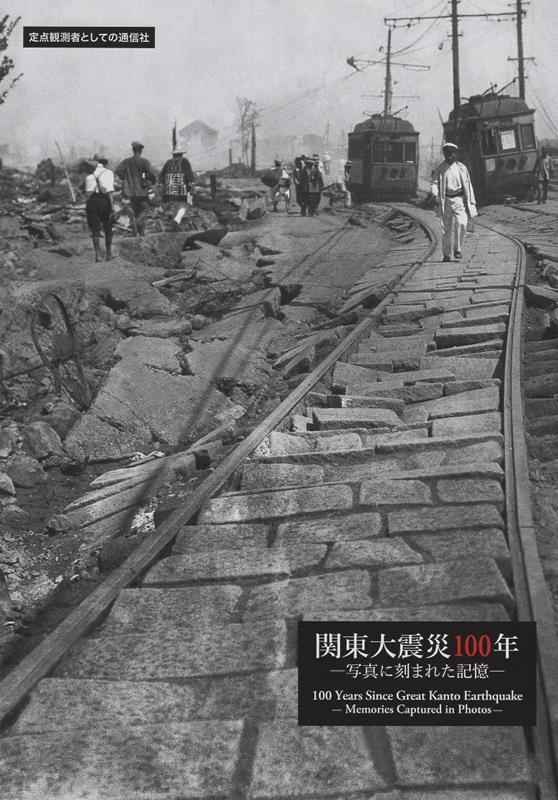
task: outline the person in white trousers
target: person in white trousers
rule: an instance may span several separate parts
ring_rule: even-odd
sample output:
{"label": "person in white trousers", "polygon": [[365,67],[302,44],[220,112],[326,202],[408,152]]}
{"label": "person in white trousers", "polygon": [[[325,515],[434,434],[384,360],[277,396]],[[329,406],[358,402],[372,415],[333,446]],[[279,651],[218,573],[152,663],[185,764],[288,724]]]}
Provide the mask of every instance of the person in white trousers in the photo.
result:
{"label": "person in white trousers", "polygon": [[462,259],[462,249],[469,218],[477,217],[476,200],[467,166],[458,160],[458,149],[456,145],[448,142],[443,147],[444,162],[434,169],[432,176],[431,192],[436,201],[436,213],[440,217],[442,229],[442,253],[444,262],[450,262],[452,251],[455,259]]}

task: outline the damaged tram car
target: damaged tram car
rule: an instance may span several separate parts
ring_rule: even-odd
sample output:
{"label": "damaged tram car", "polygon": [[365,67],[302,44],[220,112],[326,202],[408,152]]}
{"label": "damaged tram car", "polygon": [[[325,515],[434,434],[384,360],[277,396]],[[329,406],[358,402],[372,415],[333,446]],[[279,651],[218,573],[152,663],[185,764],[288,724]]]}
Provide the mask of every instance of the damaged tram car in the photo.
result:
{"label": "damaged tram car", "polygon": [[448,121],[443,124],[445,140],[455,142],[460,149],[459,159],[468,166],[478,203],[485,204],[501,200],[507,197],[525,198],[529,195],[532,185],[532,173],[537,155],[534,121],[534,109],[530,109],[524,99],[493,93],[471,96],[468,101],[460,106],[457,114],[450,112]]}
{"label": "damaged tram car", "polygon": [[397,200],[407,200],[416,196],[418,183],[418,145],[419,133],[415,131],[411,123],[394,115],[374,114],[365,121],[356,125],[352,133],[349,133],[348,158],[352,163],[351,176],[351,191],[356,201]]}

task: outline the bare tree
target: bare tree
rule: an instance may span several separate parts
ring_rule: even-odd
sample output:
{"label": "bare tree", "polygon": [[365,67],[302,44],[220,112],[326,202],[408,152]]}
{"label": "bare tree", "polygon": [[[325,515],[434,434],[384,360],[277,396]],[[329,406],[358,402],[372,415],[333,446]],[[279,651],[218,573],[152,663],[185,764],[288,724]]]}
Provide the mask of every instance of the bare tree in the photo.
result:
{"label": "bare tree", "polygon": [[236,101],[238,109],[238,122],[237,129],[240,135],[240,141],[242,158],[242,162],[245,166],[249,166],[249,157],[251,142],[251,136],[252,126],[255,125],[258,117],[258,110],[255,102],[246,98],[241,97],[237,97]]}
{"label": "bare tree", "polygon": [[[10,22],[9,15],[5,15],[0,21],[0,53],[6,50],[8,46],[11,34],[21,18],[21,16]],[[0,83],[7,78],[14,68],[14,63],[12,59],[4,55],[0,64]],[[22,76],[22,72],[10,81],[9,86],[4,90],[0,92],[0,104],[3,104],[9,91]]]}

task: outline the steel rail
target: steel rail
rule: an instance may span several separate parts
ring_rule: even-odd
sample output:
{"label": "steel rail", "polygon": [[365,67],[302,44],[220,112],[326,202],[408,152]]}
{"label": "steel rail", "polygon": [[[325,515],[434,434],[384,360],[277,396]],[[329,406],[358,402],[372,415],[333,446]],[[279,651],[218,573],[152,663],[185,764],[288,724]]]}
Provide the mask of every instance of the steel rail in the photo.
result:
{"label": "steel rail", "polygon": [[558,672],[556,668],[556,659],[558,655],[558,637],[554,623],[552,605],[537,547],[531,501],[523,403],[521,385],[521,367],[523,351],[522,325],[524,306],[524,284],[526,264],[526,252],[522,243],[499,227],[478,219],[478,224],[511,240],[517,246],[517,268],[510,310],[506,348],[503,399],[503,411],[506,519],[518,616],[519,620],[531,620],[537,622],[537,668],[538,684],[537,725],[534,731],[537,755],[541,772],[540,793],[541,800],[555,800],[558,795]]}
{"label": "steel rail", "polygon": [[435,250],[438,242],[436,234],[417,217],[406,209],[386,203],[386,208],[405,214],[417,222],[426,234],[430,242],[421,257],[413,262],[401,277],[396,288],[392,289],[380,304],[367,315],[343,340],[282,402],[275,410],[252,431],[194,491],[189,500],[172,514],[150,535],[138,547],[118,568],[89,595],[8,674],[0,684],[0,724],[6,721],[39,681],[51,672],[68,650],[99,618],[117,597],[120,591],[132,583],[149,568],[164,549],[210,498],[223,487],[232,474],[260,444],[304,398],[313,387],[337,362],[344,354],[368,332],[376,318],[393,299],[400,287]]}

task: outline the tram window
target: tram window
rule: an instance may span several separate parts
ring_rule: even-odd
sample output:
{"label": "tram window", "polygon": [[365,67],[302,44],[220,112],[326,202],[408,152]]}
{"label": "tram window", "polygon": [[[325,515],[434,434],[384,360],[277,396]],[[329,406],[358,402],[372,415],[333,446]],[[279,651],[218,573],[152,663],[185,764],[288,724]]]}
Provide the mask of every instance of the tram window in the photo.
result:
{"label": "tram window", "polygon": [[412,163],[416,162],[416,142],[405,142],[405,161],[408,162],[412,162]]}
{"label": "tram window", "polygon": [[386,159],[388,163],[403,163],[403,142],[388,142],[386,149]]}
{"label": "tram window", "polygon": [[524,124],[520,126],[521,130],[522,147],[525,149],[535,148],[536,147],[533,124]]}
{"label": "tram window", "polygon": [[372,161],[376,163],[384,163],[385,157],[385,142],[381,141],[373,141],[372,157]]}
{"label": "tram window", "polygon": [[516,129],[512,128],[513,129],[503,129],[499,131],[500,135],[500,139],[501,147],[502,151],[514,150],[518,149]]}
{"label": "tram window", "polygon": [[488,128],[483,130],[483,148],[484,154],[489,155],[493,155],[497,153],[497,145],[495,133],[493,129]]}

